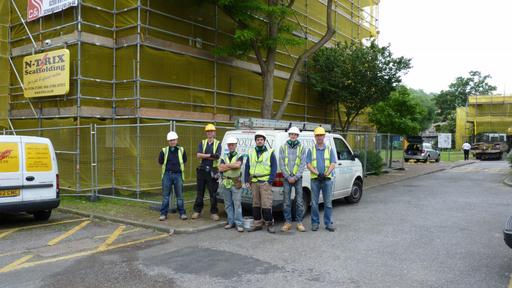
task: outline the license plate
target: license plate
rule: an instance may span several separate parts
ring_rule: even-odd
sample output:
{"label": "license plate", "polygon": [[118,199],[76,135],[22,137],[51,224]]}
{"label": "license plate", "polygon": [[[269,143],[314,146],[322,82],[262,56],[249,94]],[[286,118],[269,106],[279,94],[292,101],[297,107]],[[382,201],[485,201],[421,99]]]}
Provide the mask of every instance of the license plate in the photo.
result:
{"label": "license plate", "polygon": [[12,189],[10,190],[0,190],[0,197],[16,197],[20,195],[20,190],[18,189]]}

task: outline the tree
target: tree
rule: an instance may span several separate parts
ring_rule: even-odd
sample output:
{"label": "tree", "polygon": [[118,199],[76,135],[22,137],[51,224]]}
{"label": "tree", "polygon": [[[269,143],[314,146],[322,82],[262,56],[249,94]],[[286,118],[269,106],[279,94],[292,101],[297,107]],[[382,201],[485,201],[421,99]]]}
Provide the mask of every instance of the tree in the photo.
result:
{"label": "tree", "polygon": [[420,89],[420,90],[413,89],[408,87],[408,90],[411,95],[419,104],[421,106],[425,108],[426,114],[422,116],[421,127],[421,132],[431,128],[433,122],[435,118],[436,108],[435,104],[433,100],[433,94],[429,94]]}
{"label": "tree", "polygon": [[408,88],[404,86],[400,86],[396,91],[392,92],[389,98],[372,106],[371,112],[369,114],[369,120],[376,125],[378,131],[382,133],[389,133],[403,135],[417,135],[422,131],[429,127],[433,118],[433,113],[429,114],[428,108],[424,106],[421,99],[412,95]]}
{"label": "tree", "polygon": [[434,101],[437,107],[437,120],[443,122],[448,121],[456,109],[456,108],[465,106],[467,100],[470,95],[489,95],[496,91],[496,87],[488,83],[491,78],[490,74],[482,76],[480,71],[469,71],[469,77],[465,77],[459,76],[449,85],[448,90],[444,90],[434,97]]}
{"label": "tree", "polygon": [[[324,47],[314,54],[310,61],[308,75],[308,82],[314,90],[318,92],[318,99],[327,105],[334,105],[342,131],[347,132],[351,124],[360,113],[370,106],[387,99],[401,81],[401,77],[411,66],[411,60],[403,57],[394,58],[389,46],[381,47],[373,40],[367,46],[359,42],[347,43],[337,43],[335,47],[330,48]],[[345,117],[342,121],[340,105],[345,107]]]}
{"label": "tree", "polygon": [[[252,52],[255,56],[260,67],[263,86],[262,117],[268,119],[273,118],[274,80],[275,63],[278,47],[296,46],[305,42],[293,34],[295,26],[286,18],[292,15],[295,0],[269,0],[265,1],[257,0],[204,0],[213,3],[232,19],[236,25],[232,44],[218,49],[217,53],[221,55],[228,55],[243,58],[248,56]],[[307,57],[316,51],[331,39],[335,32],[332,22],[332,14],[333,0],[327,0],[327,30],[321,39],[311,47],[306,50],[299,57],[295,63],[288,80],[283,101],[276,115],[277,120],[281,118],[290,99],[295,79]]]}

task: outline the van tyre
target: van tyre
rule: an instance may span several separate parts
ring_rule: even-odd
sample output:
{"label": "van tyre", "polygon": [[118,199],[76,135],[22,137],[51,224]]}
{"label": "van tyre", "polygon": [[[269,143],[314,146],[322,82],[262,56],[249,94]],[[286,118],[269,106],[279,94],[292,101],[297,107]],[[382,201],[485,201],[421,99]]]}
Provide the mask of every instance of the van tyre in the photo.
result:
{"label": "van tyre", "polygon": [[360,180],[355,180],[352,186],[351,192],[350,195],[344,198],[348,203],[353,204],[357,203],[361,200],[363,192],[363,186]]}
{"label": "van tyre", "polygon": [[41,221],[45,221],[49,219],[51,215],[51,210],[41,210],[43,211],[38,211],[33,213],[33,215],[35,219]]}

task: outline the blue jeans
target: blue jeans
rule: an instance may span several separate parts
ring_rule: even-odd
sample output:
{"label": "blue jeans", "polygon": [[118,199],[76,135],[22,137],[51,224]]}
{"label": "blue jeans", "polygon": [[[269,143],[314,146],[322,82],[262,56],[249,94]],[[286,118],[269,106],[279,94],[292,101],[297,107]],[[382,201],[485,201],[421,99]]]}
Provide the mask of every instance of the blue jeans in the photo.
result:
{"label": "blue jeans", "polygon": [[301,223],[303,219],[304,209],[303,195],[302,186],[302,178],[299,178],[294,184],[290,184],[286,178],[284,184],[284,206],[283,210],[286,223],[292,223],[292,215],[291,211],[292,209],[291,192],[293,186],[295,188],[296,210],[296,216],[294,220],[298,223]]}
{"label": "blue jeans", "polygon": [[176,197],[178,211],[180,215],[186,214],[183,197],[183,182],[181,173],[172,173],[169,171],[165,171],[162,181],[163,200],[162,205],[160,210],[160,214],[167,216],[169,208],[169,200],[171,192],[171,188],[172,186]]}
{"label": "blue jeans", "polygon": [[319,181],[312,178],[311,182],[312,196],[311,219],[312,225],[319,225],[320,221],[319,212],[319,201],[320,189],[322,192],[324,207],[324,225],[327,226],[333,224],[331,219],[332,215],[332,187],[333,183],[332,180]]}
{"label": "blue jeans", "polygon": [[243,221],[241,201],[241,189],[236,189],[233,185],[231,188],[227,188],[223,185],[221,185],[221,189],[224,197],[224,203],[225,209],[227,216],[227,222],[232,225],[235,224],[238,226],[243,226]]}

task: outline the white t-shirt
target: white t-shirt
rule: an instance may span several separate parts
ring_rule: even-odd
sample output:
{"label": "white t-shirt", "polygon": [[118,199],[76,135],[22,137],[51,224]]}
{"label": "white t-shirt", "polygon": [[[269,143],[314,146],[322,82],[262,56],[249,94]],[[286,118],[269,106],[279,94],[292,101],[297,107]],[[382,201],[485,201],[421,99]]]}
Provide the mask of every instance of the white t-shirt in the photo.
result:
{"label": "white t-shirt", "polygon": [[465,143],[462,145],[462,149],[465,150],[470,150],[471,149],[471,145],[469,143]]}

